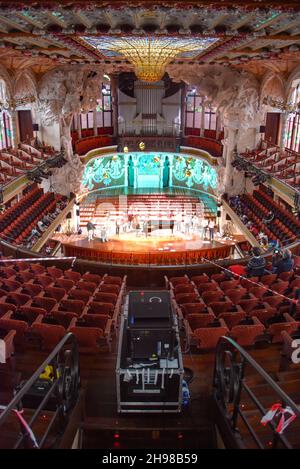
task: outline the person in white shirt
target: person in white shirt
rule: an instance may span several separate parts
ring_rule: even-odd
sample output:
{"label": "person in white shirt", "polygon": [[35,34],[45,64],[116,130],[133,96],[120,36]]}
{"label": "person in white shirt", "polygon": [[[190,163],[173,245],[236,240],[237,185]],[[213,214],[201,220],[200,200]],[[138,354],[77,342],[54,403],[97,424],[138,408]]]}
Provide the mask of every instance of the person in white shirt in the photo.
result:
{"label": "person in white shirt", "polygon": [[203,218],[201,222],[201,238],[204,239],[206,238],[208,226],[208,219],[204,218]]}
{"label": "person in white shirt", "polygon": [[215,223],[213,219],[212,218],[209,222],[208,226],[209,230],[210,240],[211,242],[214,238],[214,235]]}
{"label": "person in white shirt", "polygon": [[41,220],[40,219],[37,223],[37,227],[40,232],[44,232],[46,229],[47,228]]}

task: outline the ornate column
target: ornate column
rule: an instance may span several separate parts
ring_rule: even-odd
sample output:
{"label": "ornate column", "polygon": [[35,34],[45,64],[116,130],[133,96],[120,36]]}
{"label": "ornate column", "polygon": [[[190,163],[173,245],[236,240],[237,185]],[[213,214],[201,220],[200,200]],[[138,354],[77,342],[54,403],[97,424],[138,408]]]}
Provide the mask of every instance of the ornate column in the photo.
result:
{"label": "ornate column", "polygon": [[169,164],[170,162],[169,167],[169,187],[172,187],[173,183],[173,167],[174,155],[169,155]]}
{"label": "ornate column", "polygon": [[234,155],[234,151],[236,147],[237,143],[237,137],[238,129],[234,128],[227,127],[224,130],[225,134],[223,142],[222,142],[224,146],[223,151],[223,157],[225,165],[224,180],[224,187],[226,193],[230,193],[232,189],[233,185],[233,172],[232,163]]}
{"label": "ornate column", "polygon": [[289,114],[286,112],[282,112],[280,118],[280,132],[279,145],[281,150],[283,150],[285,146],[285,133],[288,117]]}
{"label": "ornate column", "polygon": [[111,87],[112,104],[113,120],[113,136],[116,137],[118,136],[118,75],[111,75],[111,79],[110,83]]}
{"label": "ornate column", "polygon": [[181,138],[184,138],[185,134],[185,128],[186,108],[186,104],[187,88],[187,84],[184,82],[182,82],[181,95],[181,125],[180,130],[181,134]]}
{"label": "ornate column", "polygon": [[97,111],[95,107],[93,110],[93,126],[94,136],[97,136]]}
{"label": "ornate column", "polygon": [[17,111],[13,109],[9,111],[9,114],[11,118],[11,122],[12,138],[12,144],[13,148],[17,148],[17,147],[20,142],[19,126],[18,121],[18,116]]}
{"label": "ornate column", "polygon": [[200,136],[203,137],[204,137],[205,123],[205,107],[203,102],[202,100],[201,115],[200,132]]}
{"label": "ornate column", "polygon": [[77,125],[78,139],[81,139],[82,137],[81,128],[81,124],[80,113],[77,113],[76,117],[77,119]]}

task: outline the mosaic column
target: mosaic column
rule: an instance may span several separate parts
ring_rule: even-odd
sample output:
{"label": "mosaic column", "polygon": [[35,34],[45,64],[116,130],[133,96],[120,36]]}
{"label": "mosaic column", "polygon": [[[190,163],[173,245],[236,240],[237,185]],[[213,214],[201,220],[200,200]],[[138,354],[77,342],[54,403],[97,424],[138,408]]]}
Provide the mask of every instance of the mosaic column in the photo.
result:
{"label": "mosaic column", "polygon": [[97,112],[95,107],[93,110],[93,126],[94,136],[97,136]]}
{"label": "mosaic column", "polygon": [[181,138],[184,138],[185,134],[185,127],[186,109],[186,103],[187,89],[187,85],[184,81],[182,84],[181,93],[181,134]]}
{"label": "mosaic column", "polygon": [[12,144],[13,148],[17,148],[18,144],[20,143],[20,139],[18,122],[18,118],[17,111],[15,110],[11,110],[9,113],[11,120],[11,126],[12,134],[11,139],[12,137]]}

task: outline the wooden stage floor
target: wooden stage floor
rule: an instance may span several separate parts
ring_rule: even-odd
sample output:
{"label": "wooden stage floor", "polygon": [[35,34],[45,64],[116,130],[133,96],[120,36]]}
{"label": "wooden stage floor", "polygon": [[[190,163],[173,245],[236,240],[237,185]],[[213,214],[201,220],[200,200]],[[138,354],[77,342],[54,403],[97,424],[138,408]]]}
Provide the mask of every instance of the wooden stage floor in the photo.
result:
{"label": "wooden stage floor", "polygon": [[110,262],[118,264],[138,264],[151,263],[157,265],[170,264],[174,261],[174,264],[194,264],[198,262],[200,258],[223,258],[227,257],[231,254],[236,243],[244,241],[244,237],[238,235],[228,239],[218,239],[211,242],[207,240],[203,240],[195,235],[188,236],[184,235],[159,235],[145,237],[145,235],[138,236],[133,232],[117,236],[115,235],[110,237],[108,242],[103,243],[98,237],[89,242],[87,236],[74,234],[69,236],[59,233],[55,234],[53,238],[61,242],[63,246],[64,253],[68,256],[75,256],[81,258],[97,260],[101,262]]}

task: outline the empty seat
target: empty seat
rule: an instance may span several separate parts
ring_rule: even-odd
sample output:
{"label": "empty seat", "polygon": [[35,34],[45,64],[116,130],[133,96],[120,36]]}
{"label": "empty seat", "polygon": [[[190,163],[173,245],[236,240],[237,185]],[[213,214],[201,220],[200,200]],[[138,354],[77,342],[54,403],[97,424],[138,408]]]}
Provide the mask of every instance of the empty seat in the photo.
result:
{"label": "empty seat", "polygon": [[86,303],[89,299],[91,295],[91,294],[88,290],[78,289],[76,288],[71,290],[70,289],[68,299],[76,299],[81,300]]}
{"label": "empty seat", "polygon": [[233,289],[230,289],[226,290],[226,296],[233,302],[231,303],[237,304],[247,293],[247,289],[245,288],[237,288]]}
{"label": "empty seat", "polygon": [[0,318],[4,315],[9,312],[13,312],[16,311],[17,307],[15,305],[11,304],[5,303],[1,301],[0,304]]}
{"label": "empty seat", "polygon": [[75,316],[76,319],[77,315],[76,313],[68,312],[57,310],[58,311],[53,311],[53,315],[54,317],[64,329],[68,329],[72,320]]}
{"label": "empty seat", "polygon": [[94,295],[94,301],[98,302],[111,303],[115,305],[117,301],[118,297],[117,295],[113,293],[99,292]]}
{"label": "empty seat", "polygon": [[182,293],[175,295],[175,299],[177,303],[177,304],[182,305],[180,304],[195,302],[200,301],[200,300],[199,296],[195,293]]}
{"label": "empty seat", "polygon": [[35,284],[39,284],[43,286],[44,287],[50,286],[53,282],[53,278],[51,276],[45,275],[37,275],[34,281]]}
{"label": "empty seat", "polygon": [[207,307],[203,302],[199,302],[197,303],[186,303],[181,305],[181,307],[180,307],[184,317],[189,314],[199,314],[207,312]]}
{"label": "empty seat", "polygon": [[209,306],[215,315],[217,316],[228,311],[232,308],[233,304],[229,301],[214,301],[216,302],[211,302]]}
{"label": "empty seat", "polygon": [[84,278],[84,281],[95,283],[98,286],[102,279],[102,277],[101,276],[97,274],[85,273],[82,277],[83,280]]}
{"label": "empty seat", "polygon": [[25,294],[17,293],[10,292],[7,296],[6,300],[4,301],[7,303],[15,304],[17,306],[23,305],[30,301],[31,299],[31,297],[30,296]]}
{"label": "empty seat", "polygon": [[62,299],[63,299],[66,294],[66,292],[63,288],[53,287],[45,287],[44,292],[44,296],[56,299],[58,302]]}
{"label": "empty seat", "polygon": [[281,343],[282,341],[282,337],[281,332],[284,331],[288,332],[290,334],[295,330],[297,329],[299,322],[294,320],[288,313],[284,313],[283,315],[285,319],[285,322],[280,322],[269,325],[268,330],[272,337],[272,343]]}
{"label": "empty seat", "polygon": [[68,279],[75,281],[73,282],[78,282],[81,278],[81,274],[70,269],[64,271],[64,277]]}
{"label": "empty seat", "polygon": [[190,282],[187,276],[183,276],[181,277],[171,277],[169,280],[169,281],[173,286],[174,287],[180,284],[185,284],[190,283]]}
{"label": "empty seat", "polygon": [[19,311],[27,316],[30,323],[34,322],[41,314],[43,316],[47,314],[47,312],[45,309],[41,308],[34,307],[28,306],[21,306],[18,308],[18,312]]}
{"label": "empty seat", "polygon": [[11,357],[14,353],[15,348],[14,345],[14,340],[16,335],[16,331],[14,330],[9,330],[11,331],[7,331],[7,333],[1,337],[5,344],[5,358],[4,356],[5,362],[9,359],[11,358]]}
{"label": "empty seat", "polygon": [[254,316],[252,317],[253,323],[252,325],[237,325],[232,328],[230,336],[240,345],[243,346],[249,346],[255,344],[257,337],[263,333],[265,329],[264,325],[261,323],[257,317]]}
{"label": "empty seat", "polygon": [[8,331],[8,332],[15,329],[16,333],[14,340],[15,345],[18,346],[23,347],[25,338],[25,335],[29,328],[29,326],[27,322],[8,318],[2,318],[4,317],[0,318],[0,328]]}
{"label": "empty seat", "polygon": [[195,292],[195,288],[193,284],[180,284],[182,285],[177,285],[174,289],[174,293],[176,294],[180,293],[184,293]]}
{"label": "empty seat", "polygon": [[236,287],[237,287],[240,281],[241,280],[238,279],[234,280],[229,280],[221,282],[220,285],[221,289],[226,292],[226,290],[235,288]]}
{"label": "empty seat", "polygon": [[122,284],[122,278],[118,276],[109,276],[107,275],[103,277],[103,282],[106,284],[112,284],[121,286]]}
{"label": "empty seat", "polygon": [[64,327],[60,325],[46,324],[38,322],[34,322],[31,327],[31,331],[40,336],[42,349],[48,351],[52,350],[58,343],[62,339],[66,332]]}
{"label": "empty seat", "polygon": [[218,316],[219,318],[224,320],[228,328],[231,329],[235,326],[242,320],[246,318],[246,313],[241,311],[237,311],[239,312],[229,312],[223,313]]}
{"label": "empty seat", "polygon": [[96,284],[92,282],[88,282],[83,280],[81,280],[77,283],[77,287],[84,290],[88,290],[90,293],[94,293],[94,292],[97,287],[97,285]]}
{"label": "empty seat", "polygon": [[50,266],[52,267],[48,267],[47,270],[48,275],[49,275],[55,279],[57,279],[63,276],[63,270],[58,268],[54,266]]}
{"label": "empty seat", "polygon": [[208,305],[212,302],[215,302],[221,300],[223,297],[224,299],[224,293],[222,290],[218,289],[216,290],[203,292],[201,296],[204,302]]}
{"label": "empty seat", "polygon": [[192,281],[197,285],[202,283],[206,283],[210,282],[210,278],[206,275],[208,274],[204,274],[200,275],[194,276],[191,277],[191,281]]}
{"label": "empty seat", "polygon": [[215,318],[214,314],[189,314],[186,316],[186,320],[191,330],[192,331],[193,331],[198,328],[205,327],[209,324],[213,322]]}
{"label": "empty seat", "polygon": [[104,292],[111,293],[118,295],[120,291],[120,287],[118,285],[110,284],[102,284],[100,287],[100,292]]}
{"label": "empty seat", "polygon": [[269,286],[276,280],[277,276],[277,274],[266,274],[261,277],[261,283],[265,285]]}
{"label": "empty seat", "polygon": [[199,293],[201,294],[205,292],[212,291],[219,291],[220,289],[217,283],[215,282],[208,282],[210,283],[205,283],[197,284],[197,288]]}
{"label": "empty seat", "polygon": [[102,302],[92,302],[89,304],[88,313],[91,314],[108,315],[112,316],[114,309],[114,304],[110,303]]}
{"label": "empty seat", "polygon": [[22,291],[20,292],[27,294],[31,296],[35,296],[42,292],[43,288],[41,285],[38,285],[30,283],[29,284],[28,282],[23,284]]}
{"label": "empty seat", "polygon": [[54,307],[57,303],[57,302],[55,299],[51,298],[35,296],[32,301],[30,306],[35,307],[39,307],[44,309],[49,313],[51,312]]}
{"label": "empty seat", "polygon": [[255,297],[248,299],[241,299],[238,301],[238,305],[247,313],[248,313],[253,310],[258,303],[258,299]]}
{"label": "empty seat", "polygon": [[81,327],[73,326],[69,328],[69,332],[73,333],[77,340],[79,348],[80,353],[87,354],[97,354],[100,349],[100,345],[106,342],[104,335],[104,331],[102,329],[95,327]]}
{"label": "empty seat", "polygon": [[81,315],[85,306],[85,302],[81,300],[65,299],[60,301],[59,306],[59,310],[62,311],[75,313],[77,315]]}
{"label": "empty seat", "polygon": [[220,323],[220,327],[208,327],[196,329],[193,333],[193,340],[196,344],[197,348],[201,350],[214,350],[218,342],[221,337],[227,335],[229,331],[224,321],[221,318]]}
{"label": "empty seat", "polygon": [[57,278],[54,285],[55,287],[62,288],[67,292],[74,287],[75,283],[73,280],[62,278]]}

